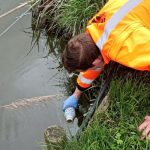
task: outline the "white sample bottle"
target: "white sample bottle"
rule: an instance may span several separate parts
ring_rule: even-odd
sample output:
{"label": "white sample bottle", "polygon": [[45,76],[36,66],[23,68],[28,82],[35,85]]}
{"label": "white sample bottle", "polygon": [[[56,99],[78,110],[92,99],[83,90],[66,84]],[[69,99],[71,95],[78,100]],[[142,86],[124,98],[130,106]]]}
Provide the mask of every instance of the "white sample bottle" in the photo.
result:
{"label": "white sample bottle", "polygon": [[73,121],[75,117],[75,109],[72,107],[70,107],[66,109],[64,113],[65,117],[67,122],[73,122]]}

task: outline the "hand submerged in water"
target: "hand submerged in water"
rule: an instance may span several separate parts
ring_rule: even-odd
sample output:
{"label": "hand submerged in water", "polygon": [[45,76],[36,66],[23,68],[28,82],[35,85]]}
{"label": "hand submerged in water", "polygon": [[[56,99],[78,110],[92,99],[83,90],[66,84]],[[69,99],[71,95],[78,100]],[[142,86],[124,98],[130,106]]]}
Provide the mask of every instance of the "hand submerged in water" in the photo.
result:
{"label": "hand submerged in water", "polygon": [[146,116],[144,119],[144,121],[138,128],[139,131],[143,133],[142,134],[141,138],[142,140],[146,137],[149,141],[150,139],[150,116]]}

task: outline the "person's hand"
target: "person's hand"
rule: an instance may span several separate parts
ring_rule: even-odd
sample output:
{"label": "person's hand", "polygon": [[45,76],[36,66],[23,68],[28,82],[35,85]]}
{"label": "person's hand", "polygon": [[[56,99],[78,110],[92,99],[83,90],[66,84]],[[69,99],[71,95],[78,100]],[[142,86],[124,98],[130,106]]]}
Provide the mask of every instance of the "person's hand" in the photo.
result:
{"label": "person's hand", "polygon": [[64,111],[68,108],[70,107],[74,107],[76,109],[78,106],[78,99],[73,95],[72,95],[64,101],[63,107],[63,111]]}
{"label": "person's hand", "polygon": [[150,116],[146,116],[144,119],[144,121],[138,128],[139,131],[142,132],[142,136],[141,139],[143,140],[145,137],[150,140]]}

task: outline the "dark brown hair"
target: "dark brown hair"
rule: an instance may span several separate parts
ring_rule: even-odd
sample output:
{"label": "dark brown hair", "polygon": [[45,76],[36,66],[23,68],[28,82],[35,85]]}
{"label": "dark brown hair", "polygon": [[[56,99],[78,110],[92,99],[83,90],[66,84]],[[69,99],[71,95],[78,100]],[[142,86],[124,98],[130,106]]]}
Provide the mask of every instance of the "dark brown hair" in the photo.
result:
{"label": "dark brown hair", "polygon": [[82,33],[74,37],[69,40],[65,49],[63,52],[62,57],[62,61],[64,65],[64,66],[69,72],[73,72],[77,70],[86,70],[91,67],[93,67],[92,63],[100,54],[100,52],[98,48],[92,39],[90,35],[86,33]]}

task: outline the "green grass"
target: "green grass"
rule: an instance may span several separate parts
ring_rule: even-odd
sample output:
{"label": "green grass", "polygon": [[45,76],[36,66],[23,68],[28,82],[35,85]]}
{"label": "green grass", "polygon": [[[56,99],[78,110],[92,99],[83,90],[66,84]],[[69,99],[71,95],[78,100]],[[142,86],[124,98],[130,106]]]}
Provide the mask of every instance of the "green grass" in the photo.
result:
{"label": "green grass", "polygon": [[[37,6],[33,8],[32,13],[32,27],[34,31],[42,33],[50,34],[54,33],[64,37],[64,36],[69,35],[71,36],[79,33],[83,31],[84,31],[85,28],[89,19],[104,5],[105,1],[106,0],[88,0],[84,1],[78,0],[61,0],[57,1],[53,0],[41,0],[41,1]],[[37,34],[34,33],[35,36],[39,35],[39,33]],[[38,7],[39,9],[36,8]]]}
{"label": "green grass", "polygon": [[60,8],[59,13],[57,16],[58,18],[58,23],[61,27],[65,28],[67,32],[71,33],[73,35],[77,34],[84,31],[82,30],[86,29],[85,28],[89,19],[104,5],[104,1],[92,0],[80,1],[82,0],[68,0],[66,4],[65,2],[64,5]]}
{"label": "green grass", "polygon": [[143,83],[142,81],[133,79],[126,79],[123,83],[121,79],[114,79],[111,84],[109,93],[110,105],[107,111],[103,113],[97,112],[94,117],[87,129],[82,133],[79,141],[73,140],[67,143],[62,149],[67,150],[123,150],[150,150],[150,142],[146,140],[142,141],[140,139],[140,134],[137,130],[138,125],[143,121],[144,116],[150,114],[150,93],[149,91],[150,87],[149,83]]}

